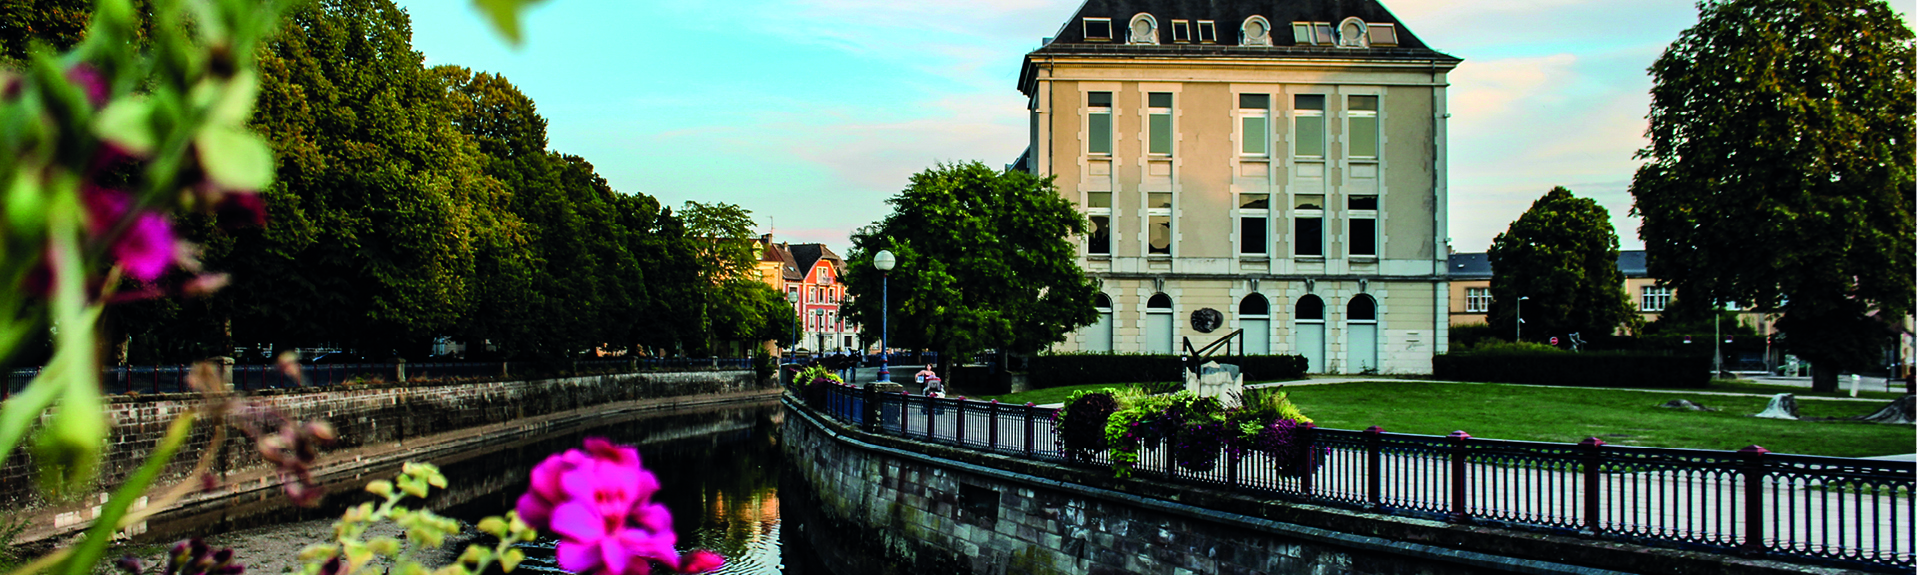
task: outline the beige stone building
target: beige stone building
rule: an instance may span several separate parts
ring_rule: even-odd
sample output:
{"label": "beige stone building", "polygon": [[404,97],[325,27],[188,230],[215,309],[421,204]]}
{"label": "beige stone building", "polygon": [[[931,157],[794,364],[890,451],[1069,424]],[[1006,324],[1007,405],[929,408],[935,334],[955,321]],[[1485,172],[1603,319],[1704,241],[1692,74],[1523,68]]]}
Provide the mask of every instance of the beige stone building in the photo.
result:
{"label": "beige stone building", "polygon": [[[1081,242],[1082,268],[1103,282],[1100,322],[1073,335],[1055,350],[1177,354],[1182,337],[1201,346],[1237,329],[1245,330],[1248,352],[1305,355],[1314,373],[1429,373],[1432,354],[1445,352],[1448,311],[1446,243],[1447,75],[1461,60],[1429,48],[1380,4],[1370,1],[1088,0],[1057,34],[1024,58],[1018,87],[1030,100],[1032,141],[1015,168],[1057,178],[1055,183],[1092,220],[1094,231]],[[1204,331],[1208,317],[1220,318],[1221,327]]]}

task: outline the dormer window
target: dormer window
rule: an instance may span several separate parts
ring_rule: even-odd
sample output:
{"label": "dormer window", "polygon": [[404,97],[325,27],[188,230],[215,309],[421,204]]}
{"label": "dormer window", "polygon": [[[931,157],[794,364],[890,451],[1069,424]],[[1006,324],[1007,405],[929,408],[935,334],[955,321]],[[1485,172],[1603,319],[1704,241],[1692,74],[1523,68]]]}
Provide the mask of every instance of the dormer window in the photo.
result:
{"label": "dormer window", "polygon": [[1345,48],[1367,48],[1368,26],[1366,22],[1356,17],[1351,17],[1342,21],[1338,29],[1339,33],[1339,46]]}
{"label": "dormer window", "polygon": [[1292,25],[1295,45],[1331,45],[1335,43],[1332,24],[1324,22],[1294,22]]}
{"label": "dormer window", "polygon": [[1394,24],[1368,24],[1368,43],[1373,46],[1397,46],[1397,36]]}
{"label": "dormer window", "polygon": [[1128,44],[1159,44],[1157,22],[1150,14],[1142,13],[1133,17],[1129,25],[1129,31]]}
{"label": "dormer window", "polygon": [[1248,18],[1243,22],[1241,29],[1242,34],[1240,45],[1245,46],[1273,46],[1270,35],[1271,27],[1267,20],[1263,17],[1256,15]]}
{"label": "dormer window", "polygon": [[1102,42],[1111,41],[1113,37],[1111,18],[1090,18],[1083,18],[1083,35],[1086,41],[1095,42]]}
{"label": "dormer window", "polygon": [[1201,20],[1197,22],[1198,26],[1198,41],[1201,43],[1211,44],[1217,42],[1217,35],[1215,22],[1210,20]]}
{"label": "dormer window", "polygon": [[1189,20],[1171,20],[1173,38],[1173,42],[1178,43],[1188,43],[1192,41],[1191,26]]}

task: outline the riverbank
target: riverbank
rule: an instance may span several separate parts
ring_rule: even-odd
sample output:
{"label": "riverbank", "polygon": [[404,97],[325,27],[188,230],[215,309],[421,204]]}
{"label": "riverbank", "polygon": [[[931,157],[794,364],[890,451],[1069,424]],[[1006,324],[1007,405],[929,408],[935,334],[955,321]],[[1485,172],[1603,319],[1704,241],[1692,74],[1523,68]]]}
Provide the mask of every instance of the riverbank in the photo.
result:
{"label": "riverbank", "polygon": [[[777,396],[781,389],[756,387],[715,393],[653,397],[601,403],[554,412],[508,419],[502,422],[410,436],[395,440],[363,443],[357,446],[323,452],[313,468],[315,479],[322,483],[371,480],[375,477],[361,477],[367,472],[412,460],[425,461],[468,450],[505,437],[539,437],[597,425],[608,418],[629,413],[761,400]],[[262,466],[223,474],[216,488],[195,493],[154,514],[149,522],[170,518],[229,515],[234,507],[261,506],[266,499],[282,497],[276,470]],[[92,511],[85,501],[25,512],[30,525],[15,542],[49,548],[86,528]],[[173,483],[166,483],[149,492],[149,501],[156,498]],[[127,530],[137,538],[147,531],[144,522]],[[198,450],[183,451],[179,459],[192,463],[190,459],[199,455]],[[334,421],[336,428],[368,422]]]}

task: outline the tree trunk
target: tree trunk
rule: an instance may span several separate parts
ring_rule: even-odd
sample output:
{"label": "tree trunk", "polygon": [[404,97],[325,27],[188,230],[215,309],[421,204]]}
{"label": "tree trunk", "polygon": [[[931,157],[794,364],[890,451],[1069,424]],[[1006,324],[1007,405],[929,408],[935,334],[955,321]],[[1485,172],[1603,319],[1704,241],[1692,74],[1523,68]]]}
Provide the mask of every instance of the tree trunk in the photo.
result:
{"label": "tree trunk", "polygon": [[1831,362],[1814,361],[1811,368],[1812,388],[1813,392],[1836,392],[1838,388],[1838,370]]}

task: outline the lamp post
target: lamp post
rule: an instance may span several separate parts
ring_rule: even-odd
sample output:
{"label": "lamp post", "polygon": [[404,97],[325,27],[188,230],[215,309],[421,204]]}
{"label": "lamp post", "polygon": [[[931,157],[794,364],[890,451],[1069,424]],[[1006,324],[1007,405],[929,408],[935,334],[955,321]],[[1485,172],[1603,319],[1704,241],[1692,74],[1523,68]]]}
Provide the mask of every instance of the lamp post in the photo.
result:
{"label": "lamp post", "polygon": [[887,324],[888,308],[888,274],[897,264],[894,256],[889,250],[882,250],[874,256],[874,267],[883,273],[881,359],[880,368],[876,378],[876,382],[890,382],[890,376],[888,366],[890,358],[887,340],[888,328]]}
{"label": "lamp post", "polygon": [[1521,304],[1518,302],[1523,302],[1531,299],[1527,296],[1521,296],[1516,301],[1516,334],[1515,343],[1519,343],[1521,340],[1521,326],[1524,322],[1521,316]]}
{"label": "lamp post", "polygon": [[788,354],[790,364],[793,360],[792,356],[797,349],[798,337],[801,320],[801,314],[797,304],[798,304],[800,296],[798,290],[792,290],[787,293],[787,298],[790,303],[795,306],[795,321],[793,325],[793,332],[794,336],[790,342]]}

